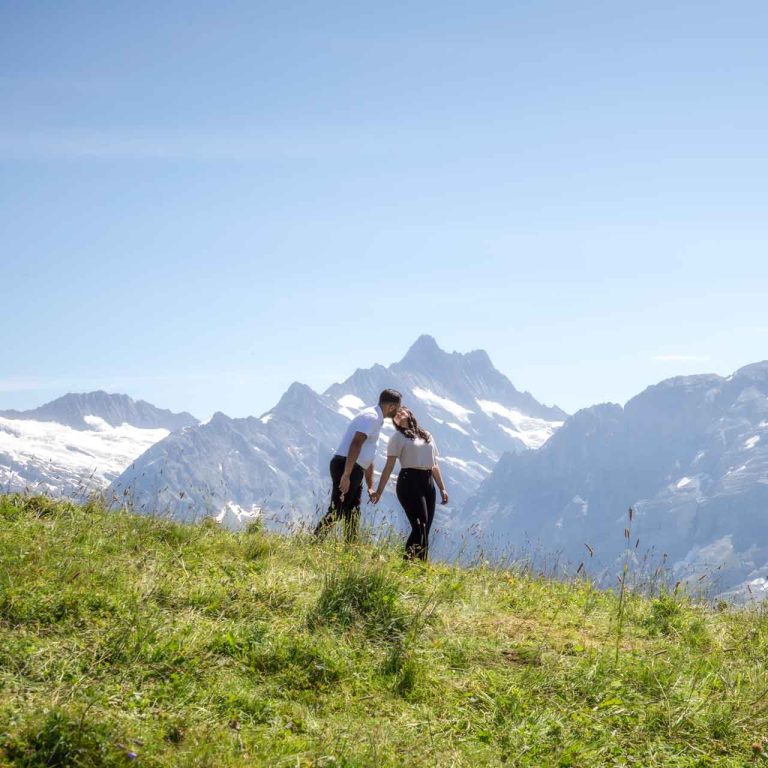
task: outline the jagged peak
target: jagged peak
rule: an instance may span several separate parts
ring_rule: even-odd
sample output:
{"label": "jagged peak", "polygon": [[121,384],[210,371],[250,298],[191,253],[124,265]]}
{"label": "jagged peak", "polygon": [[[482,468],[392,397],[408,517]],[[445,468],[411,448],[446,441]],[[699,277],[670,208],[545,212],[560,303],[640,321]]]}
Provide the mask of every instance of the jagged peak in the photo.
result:
{"label": "jagged peak", "polygon": [[403,358],[402,363],[408,360],[429,358],[438,355],[446,354],[439,346],[434,338],[427,334],[421,334],[408,350]]}
{"label": "jagged peak", "polygon": [[491,358],[485,350],[479,349],[477,350],[473,350],[466,354],[467,358],[474,363],[484,367],[494,368]]}
{"label": "jagged peak", "polygon": [[424,333],[413,343],[402,360],[400,364],[426,362],[433,362],[437,360],[451,360],[455,362],[467,362],[478,368],[490,369],[494,368],[491,358],[485,350],[479,349],[464,353],[454,351],[449,353],[441,348],[433,336]]}
{"label": "jagged peak", "polygon": [[216,411],[211,417],[206,424],[215,426],[220,425],[232,423],[233,419],[221,411]]}
{"label": "jagged peak", "polygon": [[41,407],[64,403],[72,402],[81,403],[95,400],[119,402],[124,403],[134,403],[142,401],[134,401],[131,397],[126,394],[120,393],[111,393],[104,390],[95,390],[87,392],[73,392],[67,393],[44,404]]}
{"label": "jagged peak", "polygon": [[319,395],[307,385],[295,380],[289,387],[280,399],[275,407],[271,412],[279,411],[285,408],[294,408],[298,405],[305,403],[313,403],[318,400]]}
{"label": "jagged peak", "polygon": [[299,381],[294,381],[288,389],[286,389],[283,397],[306,397],[308,396],[317,397],[315,390],[307,384],[303,384]]}
{"label": "jagged peak", "polygon": [[143,427],[163,426],[172,430],[198,423],[198,419],[186,412],[175,413],[167,409],[163,409],[143,400],[135,400],[125,394],[95,390],[95,391],[76,393],[70,392],[33,409],[24,411],[12,410],[0,411],[0,415],[10,418],[29,419],[62,423],[77,429],[88,428],[83,418],[88,415],[97,415],[117,427],[124,419],[134,426]]}

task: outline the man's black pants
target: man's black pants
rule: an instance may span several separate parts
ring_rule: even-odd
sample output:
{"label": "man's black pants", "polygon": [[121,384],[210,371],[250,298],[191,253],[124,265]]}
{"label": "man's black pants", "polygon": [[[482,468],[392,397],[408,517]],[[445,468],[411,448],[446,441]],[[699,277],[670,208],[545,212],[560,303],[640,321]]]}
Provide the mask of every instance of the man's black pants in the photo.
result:
{"label": "man's black pants", "polygon": [[436,504],[436,491],[431,470],[411,469],[400,469],[396,489],[398,499],[403,507],[412,529],[406,544],[405,556],[409,559],[418,559],[426,561],[428,556],[428,538],[434,517]]}
{"label": "man's black pants", "polygon": [[327,512],[315,529],[315,535],[322,537],[326,536],[331,526],[340,518],[344,521],[345,537],[347,541],[357,540],[359,529],[360,509],[364,471],[357,462],[353,467],[350,477],[350,487],[343,500],[339,487],[346,463],[346,457],[335,455],[330,462],[330,472],[332,483],[332,491],[331,502]]}

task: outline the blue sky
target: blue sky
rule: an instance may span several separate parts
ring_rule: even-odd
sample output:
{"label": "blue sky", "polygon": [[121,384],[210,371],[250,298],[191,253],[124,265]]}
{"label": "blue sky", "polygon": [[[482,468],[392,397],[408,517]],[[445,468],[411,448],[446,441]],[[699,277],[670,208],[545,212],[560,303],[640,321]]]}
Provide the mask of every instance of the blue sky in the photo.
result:
{"label": "blue sky", "polygon": [[0,2],[0,335],[0,407],[31,407],[66,392],[104,388],[205,417],[217,409],[236,416],[262,413],[297,379],[321,390],[360,367],[397,360],[420,333],[430,333],[448,350],[483,348],[518,387],[570,411],[596,402],[621,401],[669,375],[714,371],[722,374],[768,356],[768,46],[768,5],[762,2],[444,2],[402,3]]}

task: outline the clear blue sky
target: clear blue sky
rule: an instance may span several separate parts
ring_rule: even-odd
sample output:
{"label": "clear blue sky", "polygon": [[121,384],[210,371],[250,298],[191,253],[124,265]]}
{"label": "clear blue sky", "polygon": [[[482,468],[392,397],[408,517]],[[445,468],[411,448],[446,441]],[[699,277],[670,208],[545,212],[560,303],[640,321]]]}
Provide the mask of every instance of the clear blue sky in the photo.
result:
{"label": "clear blue sky", "polygon": [[105,388],[205,417],[217,409],[233,415],[261,414],[297,378],[320,390],[361,367],[398,360],[419,333],[431,333],[447,350],[483,348],[518,387],[570,411],[606,399],[622,402],[649,384],[680,373],[727,372],[768,356],[768,6],[765,2],[349,2],[0,2],[0,407],[31,407],[66,392]]}

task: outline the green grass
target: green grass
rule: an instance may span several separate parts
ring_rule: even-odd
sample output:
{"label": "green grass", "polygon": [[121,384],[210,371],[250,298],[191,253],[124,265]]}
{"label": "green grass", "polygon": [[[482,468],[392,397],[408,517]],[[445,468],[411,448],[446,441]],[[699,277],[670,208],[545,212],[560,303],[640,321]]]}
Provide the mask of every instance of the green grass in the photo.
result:
{"label": "green grass", "polygon": [[630,590],[624,594],[620,632],[617,595],[595,589],[587,580],[564,582],[485,567],[421,566],[402,562],[400,547],[389,543],[348,547],[334,540],[319,544],[305,537],[282,537],[257,530],[231,535],[211,523],[189,526],[38,498],[0,497],[0,765],[13,766],[552,766],[768,766],[762,748],[768,733],[768,614],[758,609],[706,608],[677,593],[647,599]]}

